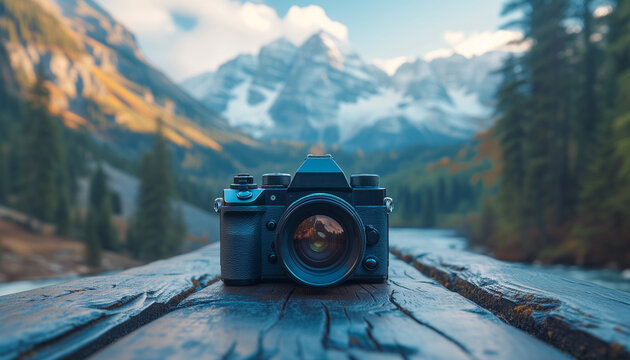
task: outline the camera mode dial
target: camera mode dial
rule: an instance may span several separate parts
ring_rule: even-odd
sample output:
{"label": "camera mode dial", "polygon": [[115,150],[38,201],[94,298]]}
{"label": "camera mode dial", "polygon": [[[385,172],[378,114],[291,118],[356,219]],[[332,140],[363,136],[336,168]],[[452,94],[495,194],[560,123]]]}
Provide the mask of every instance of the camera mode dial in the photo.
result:
{"label": "camera mode dial", "polygon": [[284,173],[270,173],[262,175],[262,188],[287,188],[291,180],[291,175]]}

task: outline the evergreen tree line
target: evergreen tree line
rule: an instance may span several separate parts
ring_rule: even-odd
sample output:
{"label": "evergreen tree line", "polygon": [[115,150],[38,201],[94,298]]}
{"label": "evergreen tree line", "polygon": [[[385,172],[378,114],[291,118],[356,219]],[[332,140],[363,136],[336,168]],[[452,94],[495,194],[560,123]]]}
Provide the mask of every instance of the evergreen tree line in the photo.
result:
{"label": "evergreen tree line", "polygon": [[57,120],[48,113],[49,92],[45,86],[43,76],[38,76],[37,80],[28,94],[27,101],[23,103],[3,89],[1,98],[8,106],[3,105],[0,120],[2,131],[0,137],[0,204],[8,205],[19,209],[28,216],[30,226],[36,220],[56,225],[56,232],[61,235],[70,235],[72,227],[71,206],[75,199],[77,187],[77,178],[83,171],[86,163],[81,151],[76,151],[80,144],[75,137],[61,129]]}
{"label": "evergreen tree line", "polygon": [[170,200],[173,195],[173,180],[171,174],[170,161],[166,141],[162,135],[162,122],[158,120],[158,129],[153,152],[144,154],[141,164],[141,184],[137,212],[130,222],[127,234],[127,247],[135,257],[152,260],[165,257],[179,251],[186,230],[182,216],[181,209],[174,209]]}
{"label": "evergreen tree line", "polygon": [[[120,238],[113,220],[113,214],[120,214],[122,209],[120,195],[109,188],[105,171],[99,163],[91,177],[87,212],[83,215],[76,206],[79,177],[90,175],[89,162],[112,157],[91,139],[87,133],[67,129],[48,110],[50,95],[45,84],[45,77],[40,73],[23,102],[18,95],[7,92],[6,79],[0,78],[0,204],[18,209],[29,217],[28,225],[33,226],[36,221],[54,224],[58,235],[80,238],[86,243],[86,261],[93,266],[100,265],[102,249],[118,252],[127,251],[137,258],[149,260],[165,257],[179,252],[186,231],[180,212],[172,209],[173,183],[167,146],[160,129],[156,136],[154,149],[143,157],[141,171],[141,186],[136,215],[129,223],[126,237]],[[0,47],[0,56],[5,55],[4,49]]]}
{"label": "evergreen tree line", "polygon": [[390,181],[394,186],[387,190],[396,201],[396,211],[393,215],[392,225],[416,226],[430,228],[448,225],[449,218],[457,214],[463,214],[476,210],[483,193],[483,187],[481,182],[471,183],[471,171],[463,171],[455,174],[441,173],[434,176],[427,176],[423,178],[411,177],[406,181]]}
{"label": "evergreen tree line", "polygon": [[[590,265],[602,265],[611,262],[619,266],[630,266],[630,2],[620,0],[614,3],[590,0],[514,0],[506,4],[503,15],[521,15],[510,24],[521,29],[532,47],[525,54],[509,56],[501,70],[504,79],[497,93],[499,116],[495,131],[500,141],[503,164],[499,192],[495,199],[484,204],[479,238],[500,256],[529,261],[536,259]],[[600,10],[609,3],[613,9],[609,15]]]}

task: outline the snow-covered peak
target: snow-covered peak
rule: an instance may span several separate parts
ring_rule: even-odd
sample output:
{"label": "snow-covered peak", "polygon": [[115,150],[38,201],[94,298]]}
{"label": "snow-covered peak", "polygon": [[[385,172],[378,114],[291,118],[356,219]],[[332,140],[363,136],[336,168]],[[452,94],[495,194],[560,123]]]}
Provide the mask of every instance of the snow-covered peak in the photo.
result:
{"label": "snow-covered peak", "polygon": [[285,38],[282,37],[277,39],[262,47],[259,52],[259,56],[268,56],[273,54],[273,56],[277,56],[292,57],[294,54],[297,48],[292,42]]}
{"label": "snow-covered peak", "polygon": [[297,48],[293,43],[283,38],[279,38],[260,49],[257,59],[257,68],[254,83],[269,90],[275,89],[278,83],[284,81],[291,67]]}
{"label": "snow-covered peak", "polygon": [[300,48],[300,55],[304,57],[310,57],[316,60],[327,63],[335,69],[342,70],[347,62],[354,62],[359,55],[351,48],[349,44],[324,31],[319,31],[307,39]]}

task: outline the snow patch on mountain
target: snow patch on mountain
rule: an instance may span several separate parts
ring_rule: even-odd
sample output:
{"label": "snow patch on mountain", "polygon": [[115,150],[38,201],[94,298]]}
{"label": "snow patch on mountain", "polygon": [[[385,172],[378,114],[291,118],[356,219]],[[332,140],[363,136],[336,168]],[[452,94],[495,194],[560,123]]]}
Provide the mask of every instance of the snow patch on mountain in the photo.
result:
{"label": "snow patch on mountain", "polygon": [[352,103],[344,103],[340,104],[338,115],[339,120],[340,140],[342,143],[350,139],[354,136],[363,128],[374,126],[379,119],[388,118],[393,118],[399,115],[400,111],[400,106],[404,106],[405,102],[404,95],[392,88],[385,88],[379,93],[369,97],[361,98],[356,102]]}
{"label": "snow patch on mountain", "polygon": [[234,97],[233,101],[228,102],[227,107],[223,114],[229,121],[230,125],[240,128],[255,137],[259,138],[263,136],[266,130],[273,127],[274,123],[272,119],[267,111],[277,96],[278,92],[257,86],[256,90],[261,99],[253,104],[247,100],[251,98],[252,85],[251,81],[240,83],[233,89],[232,94]]}

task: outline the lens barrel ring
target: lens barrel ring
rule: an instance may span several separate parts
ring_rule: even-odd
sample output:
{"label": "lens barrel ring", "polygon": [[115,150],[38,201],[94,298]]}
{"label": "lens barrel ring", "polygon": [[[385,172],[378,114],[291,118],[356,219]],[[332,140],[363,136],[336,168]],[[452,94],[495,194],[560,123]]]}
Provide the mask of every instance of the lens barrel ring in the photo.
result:
{"label": "lens barrel ring", "polygon": [[[298,283],[315,287],[322,287],[338,285],[348,279],[354,272],[361,262],[365,249],[366,237],[362,220],[354,208],[348,202],[334,195],[323,193],[315,193],[303,197],[291,204],[287,209],[278,224],[275,247],[282,265],[289,276]],[[314,215],[324,215],[332,218],[340,224],[346,234],[346,247],[343,254],[337,262],[326,268],[314,268],[308,265],[301,260],[295,248],[293,237],[298,225],[305,219]]]}

